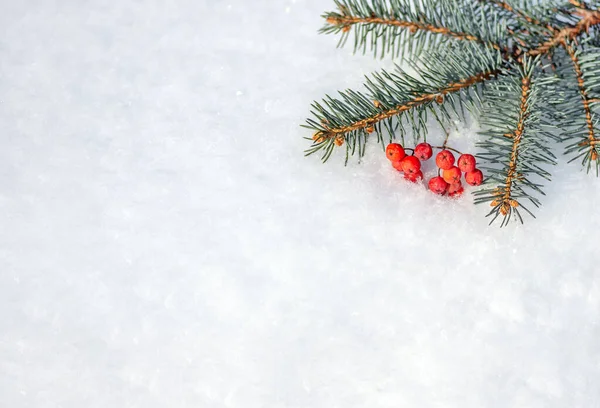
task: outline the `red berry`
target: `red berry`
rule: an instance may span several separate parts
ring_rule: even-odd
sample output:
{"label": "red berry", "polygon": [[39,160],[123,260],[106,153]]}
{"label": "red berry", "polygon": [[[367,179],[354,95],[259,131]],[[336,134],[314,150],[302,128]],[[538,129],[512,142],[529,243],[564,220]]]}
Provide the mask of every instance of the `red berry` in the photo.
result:
{"label": "red berry", "polygon": [[405,173],[404,176],[405,179],[414,183],[417,183],[418,181],[423,179],[423,175],[422,171],[419,170],[418,172],[414,173]]}
{"label": "red berry", "polygon": [[460,183],[461,178],[462,174],[459,168],[455,166],[453,166],[448,169],[443,171],[442,174],[443,179],[449,184],[453,184]]}
{"label": "red berry", "polygon": [[397,160],[399,161],[393,161],[392,164],[393,168],[400,172],[403,172],[402,165],[402,160]]}
{"label": "red berry", "polygon": [[432,146],[427,143],[420,143],[415,147],[414,151],[414,155],[420,160],[425,161],[431,158],[433,154]]}
{"label": "red berry", "polygon": [[483,180],[483,173],[478,169],[474,169],[473,171],[469,172],[466,173],[465,177],[465,181],[470,185],[474,186],[478,186],[482,184]]}
{"label": "red berry", "polygon": [[402,160],[406,155],[406,154],[402,145],[395,143],[390,143],[386,148],[386,156],[391,162]]}
{"label": "red berry", "polygon": [[406,156],[402,161],[402,167],[404,172],[408,174],[411,174],[419,172],[421,168],[421,164],[420,162],[416,157],[412,156]]}
{"label": "red berry", "polygon": [[458,168],[463,172],[466,173],[471,172],[476,169],[475,168],[476,164],[476,160],[474,156],[470,154],[462,154],[459,158],[457,164]]}
{"label": "red berry", "polygon": [[430,180],[428,184],[429,188],[432,192],[436,194],[441,195],[445,194],[446,191],[449,185],[448,184],[442,177],[437,176],[430,179]]}
{"label": "red berry", "polygon": [[437,154],[436,159],[436,165],[440,168],[444,170],[447,170],[451,168],[454,164],[455,160],[454,156],[450,151],[446,150],[443,150]]}
{"label": "red berry", "polygon": [[460,183],[451,184],[448,189],[448,193],[449,197],[457,197],[463,194],[464,190],[464,189],[461,183],[459,182]]}

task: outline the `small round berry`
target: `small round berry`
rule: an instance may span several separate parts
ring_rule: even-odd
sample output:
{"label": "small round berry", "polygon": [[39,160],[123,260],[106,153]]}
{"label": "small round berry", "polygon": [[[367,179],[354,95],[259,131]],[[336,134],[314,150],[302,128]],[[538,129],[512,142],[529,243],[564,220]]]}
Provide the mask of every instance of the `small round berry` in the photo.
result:
{"label": "small round berry", "polygon": [[406,154],[402,145],[395,143],[390,143],[386,148],[386,156],[391,162],[402,160],[406,155]]}
{"label": "small round berry", "polygon": [[427,143],[421,143],[416,146],[414,150],[414,154],[419,160],[424,161],[425,161],[431,158],[433,154],[433,151],[431,145]]}
{"label": "small round berry", "polygon": [[451,184],[448,189],[448,193],[449,197],[458,197],[463,194],[464,190],[464,189],[461,183],[459,182],[460,183]]}
{"label": "small round berry", "polygon": [[440,168],[444,170],[447,170],[451,168],[454,164],[455,160],[454,156],[451,151],[445,150],[443,150],[437,154],[436,159],[436,165]]}
{"label": "small round berry", "polygon": [[447,190],[449,185],[448,184],[442,177],[437,176],[430,179],[430,180],[428,184],[430,190],[434,193],[440,195],[444,195]]}
{"label": "small round berry", "polygon": [[458,167],[462,172],[467,173],[472,171],[475,170],[476,162],[476,160],[474,156],[470,154],[462,154],[459,158],[457,164]]}
{"label": "small round berry", "polygon": [[422,171],[418,170],[420,171],[413,173],[405,173],[404,176],[405,179],[411,182],[416,183],[421,180],[423,179],[423,175]]}
{"label": "small round berry", "polygon": [[474,170],[465,174],[465,180],[467,184],[474,186],[478,186],[482,184],[483,180],[483,173],[478,169],[474,169]]}
{"label": "small round berry", "polygon": [[402,160],[392,161],[392,165],[394,168],[395,169],[400,172],[403,172],[402,164]]}
{"label": "small round berry", "polygon": [[420,162],[416,157],[412,156],[406,156],[402,161],[402,167],[404,172],[408,174],[411,174],[419,172],[421,168],[421,164]]}
{"label": "small round berry", "polygon": [[453,184],[460,183],[461,178],[462,174],[459,168],[455,166],[453,166],[448,169],[443,171],[442,174],[443,179],[449,184]]}

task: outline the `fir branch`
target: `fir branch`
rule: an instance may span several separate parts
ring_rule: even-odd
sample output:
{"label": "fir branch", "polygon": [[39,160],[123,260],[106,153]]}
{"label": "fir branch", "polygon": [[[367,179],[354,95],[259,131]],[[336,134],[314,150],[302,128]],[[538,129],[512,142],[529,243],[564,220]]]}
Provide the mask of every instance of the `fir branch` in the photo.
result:
{"label": "fir branch", "polygon": [[[379,142],[383,142],[382,133],[386,128],[391,138],[402,124],[402,115],[413,110],[417,110],[417,124],[413,115],[407,119],[413,123],[413,133],[416,137],[425,124],[424,109],[431,106],[434,102],[441,104],[449,100],[454,104],[457,103],[448,97],[457,92],[461,91],[492,78],[498,74],[500,70],[492,70],[479,73],[449,84],[432,92],[428,92],[417,95],[391,108],[385,109],[379,99],[373,99],[372,108],[368,105],[370,100],[363,95],[355,92],[341,93],[343,101],[329,99],[324,102],[332,111],[327,111],[319,104],[315,103],[313,106],[319,113],[312,112],[321,122],[317,122],[309,119],[307,127],[317,129],[312,138],[314,144],[306,152],[307,156],[321,150],[325,150],[321,160],[327,161],[331,155],[335,146],[342,146],[345,142],[347,147],[346,158],[346,163],[350,155],[355,153],[357,142],[359,146],[358,152],[360,156],[364,155],[364,148],[367,136],[375,132]],[[330,126],[331,120],[326,118],[339,114],[350,114],[357,111],[347,104],[361,105],[363,109],[370,108],[370,115],[347,125]],[[383,72],[382,76],[375,77],[381,85],[383,78],[392,78],[390,74]],[[443,117],[449,117],[447,111],[443,111]],[[403,139],[405,130],[401,127]],[[434,116],[440,121],[434,110]],[[396,123],[391,122],[395,119]]]}
{"label": "fir branch", "polygon": [[[486,140],[480,143],[487,177],[483,188],[475,193],[475,203],[492,203],[492,222],[502,215],[501,227],[515,217],[522,222],[521,209],[534,216],[524,204],[541,205],[537,194],[544,195],[540,179],[550,180],[550,174],[545,166],[557,164],[549,146],[551,140],[569,139],[573,142],[566,149],[567,154],[575,152],[574,160],[582,157],[589,170],[594,162],[599,173],[598,147],[600,140],[600,0],[335,0],[340,12],[325,13],[327,24],[321,32],[341,34],[341,45],[354,33],[354,51],[366,51],[368,47],[376,53],[397,55],[401,50],[419,76],[411,76],[398,67],[395,73],[382,72],[367,78],[364,92],[346,90],[337,98],[326,97],[322,102],[313,104],[313,118],[308,119],[306,126],[314,131],[313,144],[306,153],[322,152],[324,161],[329,158],[337,146],[346,146],[346,162],[350,154],[364,155],[367,140],[372,133],[382,145],[385,130],[393,140],[399,133],[404,145],[405,126],[411,126],[415,143],[426,134],[427,115],[431,113],[443,126],[455,114],[460,116],[465,108],[483,108],[480,117]],[[416,57],[429,48],[423,58]],[[556,125],[563,131],[557,135]]]}
{"label": "fir branch", "polygon": [[[492,84],[485,94],[489,101],[482,115],[482,124],[487,130],[481,133],[488,139],[478,145],[485,150],[479,156],[488,163],[485,167],[490,175],[486,181],[484,189],[475,193],[477,203],[490,203],[493,208],[487,216],[492,216],[491,224],[502,215],[501,226],[506,226],[514,214],[522,222],[520,208],[534,216],[524,204],[525,199],[538,208],[541,202],[531,193],[544,194],[540,185],[533,180],[537,178],[550,179],[550,174],[537,163],[555,164],[554,158],[547,145],[547,140],[553,137],[545,128],[549,125],[543,114],[548,110],[540,100],[540,95],[545,87],[554,82],[552,78],[533,79],[538,61],[524,56],[521,67],[513,67],[500,82]],[[506,96],[512,94],[514,99]]]}
{"label": "fir branch", "polygon": [[389,26],[405,28],[409,30],[411,34],[421,31],[434,34],[438,34],[459,40],[470,41],[490,47],[497,50],[501,49],[500,45],[489,42],[470,34],[462,32],[455,32],[445,27],[437,26],[431,24],[393,19],[388,19],[376,17],[363,17],[349,16],[331,15],[326,18],[327,23],[337,27],[341,27],[342,31],[348,31],[351,26],[359,24],[369,24]]}
{"label": "fir branch", "polygon": [[500,14],[503,19],[507,20],[507,30],[514,41],[516,41],[523,50],[530,50],[547,41],[549,36],[553,35],[567,24],[575,24],[577,21],[569,13],[563,13],[565,6],[564,0],[545,0],[541,1],[521,0],[478,0],[487,4],[492,4]]}
{"label": "fir branch", "polygon": [[[387,53],[406,57],[405,51],[416,56],[427,46],[438,45],[447,40],[453,40],[471,42],[493,49],[499,50],[505,48],[502,44],[507,37],[503,25],[493,19],[489,21],[476,2],[459,3],[452,0],[336,0],[338,11],[323,14],[328,24],[320,30],[324,33],[341,34],[339,46],[345,44],[352,29],[354,29],[354,51],[361,51],[365,53],[368,47],[377,55],[379,48],[381,58]],[[404,49],[406,42],[408,47]]]}
{"label": "fir branch", "polygon": [[464,89],[492,78],[497,75],[499,71],[486,71],[457,81],[437,90],[436,92],[431,92],[418,95],[402,104],[383,111],[372,116],[355,122],[347,126],[335,128],[328,128],[324,131],[318,132],[317,137],[331,138],[341,134],[352,132],[357,130],[366,129],[373,126],[377,123],[395,116],[419,106],[436,101],[439,97],[442,102],[444,96]]}
{"label": "fir branch", "polygon": [[508,216],[511,208],[517,208],[519,204],[517,199],[513,198],[513,184],[519,175],[517,172],[518,156],[519,149],[524,132],[525,122],[529,114],[529,99],[531,80],[531,76],[524,76],[521,81],[521,102],[519,110],[519,117],[516,128],[512,134],[504,135],[512,139],[512,146],[508,168],[506,172],[505,184],[503,190],[499,188],[499,198],[492,202],[492,205],[496,205],[503,216]]}
{"label": "fir branch", "polygon": [[449,50],[428,53],[418,62],[413,64],[416,71],[420,72],[420,78],[415,78],[397,67],[395,73],[382,72],[367,78],[366,86],[367,92],[341,91],[339,100],[328,97],[321,103],[313,103],[313,119],[308,119],[306,127],[314,129],[313,144],[307,151],[307,155],[324,150],[323,160],[327,160],[335,146],[331,141],[339,146],[346,144],[347,156],[356,152],[355,144],[359,145],[359,155],[363,154],[367,136],[375,132],[379,142],[383,143],[383,131],[387,130],[391,140],[398,129],[404,139],[404,123],[411,124],[415,140],[421,136],[427,121],[427,112],[431,112],[440,123],[450,118],[452,112],[458,114],[463,108],[463,103],[476,104],[478,100],[477,94],[467,92],[473,87],[495,77],[499,73],[502,62],[500,53],[490,51],[471,45],[463,44]]}
{"label": "fir branch", "polygon": [[[584,75],[584,71],[578,53],[571,44],[566,44],[565,48],[572,62],[578,87],[585,120],[585,124],[586,130],[583,135],[583,140],[567,147],[566,153],[578,151],[578,155],[571,160],[572,161],[583,156],[583,165],[587,166],[587,171],[589,172],[594,161],[597,173],[598,176],[600,168],[600,164],[598,160],[598,145],[600,141],[596,134],[595,124],[595,116],[591,109],[595,99],[589,99],[589,86]],[[596,83],[600,86],[600,75],[596,79]],[[575,132],[575,138],[582,136]]]}
{"label": "fir branch", "polygon": [[505,1],[497,0],[480,0],[480,1],[489,3],[494,5],[506,11],[517,19],[522,20],[528,23],[528,24],[547,28],[550,32],[554,31],[554,28],[529,15],[522,11],[517,9],[513,6]]}
{"label": "fir branch", "polygon": [[563,28],[555,33],[554,36],[536,48],[527,53],[531,56],[535,56],[548,54],[550,51],[558,46],[564,45],[569,41],[574,40],[583,34],[588,32],[592,26],[600,24],[600,11],[596,10],[579,9],[571,14],[582,18],[573,26],[568,26]]}

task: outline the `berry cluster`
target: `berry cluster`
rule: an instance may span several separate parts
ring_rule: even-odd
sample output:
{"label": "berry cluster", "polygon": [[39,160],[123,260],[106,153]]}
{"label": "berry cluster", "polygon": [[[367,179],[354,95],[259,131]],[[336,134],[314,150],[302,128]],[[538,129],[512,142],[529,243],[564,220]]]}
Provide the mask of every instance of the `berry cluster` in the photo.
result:
{"label": "berry cluster", "polygon": [[[476,168],[476,161],[474,156],[470,154],[461,154],[455,166],[455,159],[454,155],[451,151],[443,149],[436,156],[435,162],[438,168],[438,176],[431,178],[428,183],[429,189],[436,194],[441,195],[447,194],[451,197],[456,197],[461,195],[464,191],[461,181],[464,172],[465,178],[466,183],[473,186],[477,186],[481,184],[483,180],[483,174],[480,170]],[[404,178],[415,183],[423,179],[423,173],[421,169],[421,162],[429,160],[433,155],[433,147],[427,143],[420,143],[413,149],[406,149],[414,151],[411,155],[407,155],[403,146],[397,143],[390,143],[386,149],[386,156],[391,162],[393,167],[397,170],[404,173]]]}

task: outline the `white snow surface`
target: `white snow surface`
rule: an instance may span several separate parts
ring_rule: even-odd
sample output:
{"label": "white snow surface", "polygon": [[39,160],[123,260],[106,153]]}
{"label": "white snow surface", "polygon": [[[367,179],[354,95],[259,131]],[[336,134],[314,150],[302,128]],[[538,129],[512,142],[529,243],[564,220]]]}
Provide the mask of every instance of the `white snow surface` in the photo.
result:
{"label": "white snow surface", "polygon": [[[597,265],[600,182],[561,158],[536,219],[502,229],[487,226],[486,207],[473,206],[470,194],[456,201],[435,197],[422,187],[408,184],[388,164],[379,146],[373,142],[361,164],[354,160],[345,168],[341,153],[324,165],[317,157],[303,158],[310,132],[301,128],[312,101],[338,89],[359,87],[365,74],[393,63],[334,49],[337,38],[317,35],[322,12],[333,8],[333,1],[307,0],[122,0],[3,0],[0,21],[0,406],[9,408],[184,407],[295,408],[474,407],[600,407],[600,279]],[[459,147],[470,149],[478,137],[474,126],[465,126],[451,136]]]}

